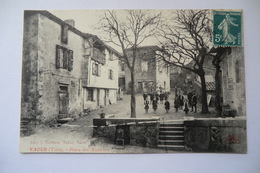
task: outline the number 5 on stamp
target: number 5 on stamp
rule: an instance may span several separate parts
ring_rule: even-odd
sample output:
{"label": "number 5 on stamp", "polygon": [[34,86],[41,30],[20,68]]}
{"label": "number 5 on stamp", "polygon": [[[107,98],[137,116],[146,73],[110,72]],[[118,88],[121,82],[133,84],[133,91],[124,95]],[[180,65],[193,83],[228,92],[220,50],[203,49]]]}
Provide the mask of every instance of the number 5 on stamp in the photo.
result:
{"label": "number 5 on stamp", "polygon": [[213,42],[215,46],[222,46],[226,47],[237,46],[242,46],[242,11],[213,11]]}

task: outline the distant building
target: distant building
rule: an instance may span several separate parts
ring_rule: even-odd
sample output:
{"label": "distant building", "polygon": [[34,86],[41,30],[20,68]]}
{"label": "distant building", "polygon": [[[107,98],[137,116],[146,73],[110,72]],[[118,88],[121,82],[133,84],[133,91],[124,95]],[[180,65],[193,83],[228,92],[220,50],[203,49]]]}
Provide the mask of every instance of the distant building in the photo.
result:
{"label": "distant building", "polygon": [[[135,66],[135,79],[136,89],[137,93],[141,93],[145,92],[150,93],[160,90],[170,91],[170,74],[169,67],[165,65],[162,61],[160,61],[158,56],[156,54],[156,50],[157,52],[160,48],[157,46],[145,46],[141,47],[137,47],[137,54]],[[128,92],[132,89],[130,87],[131,81],[131,74],[129,69],[125,66],[124,71],[125,69],[125,88]],[[131,56],[132,58],[132,51],[131,49],[127,49],[126,51],[130,58]]]}
{"label": "distant building", "polygon": [[106,45],[96,36],[91,34],[83,33],[75,28],[73,20],[63,21],[47,11],[25,11],[24,16],[23,64],[22,73],[22,89],[21,112],[21,117],[30,120],[51,121],[66,117],[76,117],[82,114],[85,109],[94,109],[102,105],[107,105],[116,103],[116,95],[118,87],[118,60],[119,53],[110,47]]}

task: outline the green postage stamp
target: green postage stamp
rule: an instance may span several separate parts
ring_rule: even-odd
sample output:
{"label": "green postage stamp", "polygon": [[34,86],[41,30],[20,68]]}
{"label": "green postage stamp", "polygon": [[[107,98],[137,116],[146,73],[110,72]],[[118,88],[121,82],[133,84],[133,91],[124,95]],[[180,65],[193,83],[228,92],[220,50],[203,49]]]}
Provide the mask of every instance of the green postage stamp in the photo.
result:
{"label": "green postage stamp", "polygon": [[215,46],[242,46],[243,43],[242,38],[242,10],[240,11],[220,11],[214,10],[213,13],[213,42]]}

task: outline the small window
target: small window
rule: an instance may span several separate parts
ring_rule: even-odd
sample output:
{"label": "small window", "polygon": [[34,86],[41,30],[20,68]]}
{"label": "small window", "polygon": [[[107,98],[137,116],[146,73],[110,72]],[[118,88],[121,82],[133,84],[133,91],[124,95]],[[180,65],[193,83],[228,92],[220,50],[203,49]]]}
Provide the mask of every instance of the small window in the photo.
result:
{"label": "small window", "polygon": [[109,79],[113,80],[113,70],[110,69],[109,72]]}
{"label": "small window", "polygon": [[123,63],[121,63],[121,71],[125,71],[125,64]]}
{"label": "small window", "polygon": [[141,68],[142,72],[147,72],[148,70],[148,61],[141,61]]}
{"label": "small window", "polygon": [[241,69],[240,65],[241,67],[240,61],[236,61],[235,65],[236,77],[236,83],[240,83],[241,77],[240,72],[240,67]]}
{"label": "small window", "polygon": [[113,52],[109,52],[109,60],[112,61],[113,61],[114,57],[114,53]]}
{"label": "small window", "polygon": [[94,101],[94,97],[92,96],[94,96],[93,92],[94,94],[93,89],[88,89],[88,95],[87,100],[90,101]]}
{"label": "small window", "polygon": [[99,63],[95,62],[93,62],[92,65],[92,74],[96,76],[101,76],[101,65]]}

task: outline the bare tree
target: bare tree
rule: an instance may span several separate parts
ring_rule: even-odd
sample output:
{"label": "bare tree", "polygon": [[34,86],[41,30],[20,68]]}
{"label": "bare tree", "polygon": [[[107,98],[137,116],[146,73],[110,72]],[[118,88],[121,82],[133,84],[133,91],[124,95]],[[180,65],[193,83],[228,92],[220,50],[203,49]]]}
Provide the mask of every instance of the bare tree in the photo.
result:
{"label": "bare tree", "polygon": [[[203,67],[204,61],[208,54],[209,50],[210,41],[211,35],[211,28],[210,30],[211,21],[209,17],[209,10],[178,10],[174,15],[170,22],[164,22],[159,32],[161,37],[166,41],[162,42],[162,50],[160,56],[162,60],[171,65],[179,67],[190,71],[196,74],[200,77],[202,94],[201,100],[202,102],[202,113],[207,113],[208,111],[206,89],[205,72]],[[190,62],[192,65],[187,66]],[[169,56],[165,56],[166,53]]]}
{"label": "bare tree", "polygon": [[220,78],[221,70],[221,65],[220,65],[223,60],[224,56],[223,55],[226,51],[228,48],[221,47],[215,48],[213,47],[210,52],[212,57],[213,57],[212,63],[215,68],[215,106],[217,107],[215,107],[217,114],[217,116],[221,116],[221,83],[221,76]]}
{"label": "bare tree", "polygon": [[[136,110],[135,87],[135,64],[137,56],[137,47],[142,43],[148,38],[153,36],[159,24],[161,17],[161,13],[156,13],[152,14],[152,12],[148,10],[126,10],[122,11],[106,11],[101,21],[102,28],[109,36],[108,41],[120,47],[122,51],[123,55],[119,60],[126,64],[131,73],[131,118],[136,118]],[[131,50],[131,56],[127,53],[126,49]]]}

